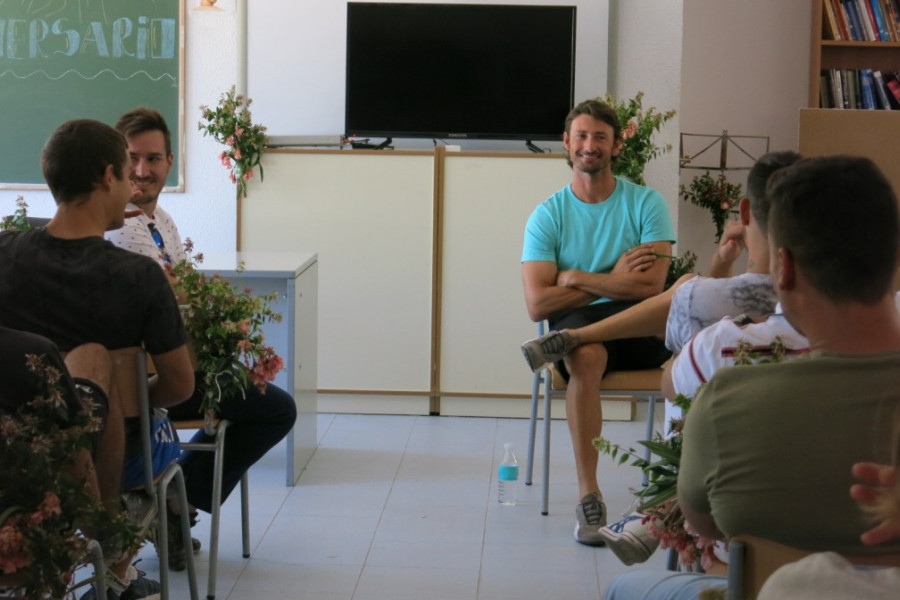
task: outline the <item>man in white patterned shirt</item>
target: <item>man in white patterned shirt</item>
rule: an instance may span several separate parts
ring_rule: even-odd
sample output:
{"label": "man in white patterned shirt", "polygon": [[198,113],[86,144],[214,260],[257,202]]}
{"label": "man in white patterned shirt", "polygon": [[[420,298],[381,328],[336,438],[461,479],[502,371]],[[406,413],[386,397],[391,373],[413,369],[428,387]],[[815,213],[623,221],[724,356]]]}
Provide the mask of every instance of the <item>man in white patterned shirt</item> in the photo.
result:
{"label": "man in white patterned shirt", "polygon": [[[117,246],[155,259],[174,282],[172,267],[186,258],[179,232],[171,216],[157,204],[173,161],[170,133],[163,117],[156,111],[148,108],[137,108],[120,117],[115,127],[125,136],[132,165],[130,180],[139,193],[131,202],[143,211],[138,217],[126,219],[123,228],[107,234],[107,239]],[[288,434],[296,419],[296,406],[291,394],[269,383],[263,392],[251,384],[245,391],[245,399],[223,399],[218,416],[231,422],[225,442],[221,502],[225,500],[249,467]],[[191,506],[206,512],[211,510],[214,453],[206,452],[184,452],[180,460],[185,475],[188,500]],[[176,420],[199,418],[203,376],[196,376],[196,392],[190,399],[169,409],[169,417]],[[176,570],[184,569],[185,557],[181,542],[181,531],[169,527],[169,567]],[[200,430],[192,437],[192,442],[210,443],[215,439]],[[177,526],[179,520],[170,518],[168,524]],[[200,545],[195,544],[195,553]]]}
{"label": "man in white patterned shirt", "polygon": [[[164,268],[176,264],[186,258],[181,238],[174,220],[162,207],[158,206],[158,200],[173,162],[170,134],[168,128],[162,129],[156,128],[142,131],[128,137],[128,145],[132,160],[131,180],[138,193],[133,199],[128,209],[139,209],[143,212],[138,216],[127,220],[122,229],[106,232],[106,238],[124,249],[156,259]],[[144,117],[155,121],[153,111],[148,111]],[[159,115],[159,120],[165,128],[165,123]],[[171,276],[171,270],[166,268],[166,272]],[[137,114],[137,110],[127,115]]]}

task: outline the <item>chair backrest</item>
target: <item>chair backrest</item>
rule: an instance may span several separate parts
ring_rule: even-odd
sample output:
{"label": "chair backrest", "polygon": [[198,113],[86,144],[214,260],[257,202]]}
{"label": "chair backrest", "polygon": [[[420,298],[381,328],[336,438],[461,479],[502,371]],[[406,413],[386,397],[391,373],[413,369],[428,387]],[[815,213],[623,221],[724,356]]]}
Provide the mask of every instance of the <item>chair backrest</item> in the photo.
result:
{"label": "chair backrest", "polygon": [[139,417],[141,413],[141,404],[146,401],[149,408],[149,385],[147,381],[148,363],[148,358],[144,350],[139,347],[128,347],[115,350],[109,352],[113,365],[113,384],[120,401],[124,417]]}
{"label": "chair backrest", "polygon": [[147,369],[148,357],[145,351],[139,347],[128,347],[109,351],[113,364],[113,388],[122,407],[124,418],[140,417],[141,445],[144,464],[145,490],[155,501],[156,495],[152,458],[150,432],[150,401],[149,396],[150,382]]}
{"label": "chair backrest", "polygon": [[[767,539],[749,535],[739,535],[729,540],[728,588],[728,600],[741,600],[755,597],[768,577],[781,566],[801,559],[809,555],[809,551],[789,546]],[[853,564],[879,566],[900,566],[900,554],[888,554],[884,555],[842,556]]]}

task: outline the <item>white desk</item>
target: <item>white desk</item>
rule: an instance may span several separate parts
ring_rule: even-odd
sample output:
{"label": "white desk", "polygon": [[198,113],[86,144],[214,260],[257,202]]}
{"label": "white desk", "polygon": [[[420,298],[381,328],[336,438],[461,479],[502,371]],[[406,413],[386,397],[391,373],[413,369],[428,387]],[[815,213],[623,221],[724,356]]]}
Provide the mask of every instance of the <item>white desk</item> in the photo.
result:
{"label": "white desk", "polygon": [[[239,290],[250,288],[259,294],[277,291],[278,299],[272,303],[272,309],[282,315],[282,322],[266,324],[263,328],[266,341],[284,360],[285,368],[276,378],[275,385],[292,392],[297,406],[297,420],[287,439],[286,485],[293,486],[315,451],[317,444],[317,357],[318,275],[317,252],[224,252],[204,253],[204,260],[199,266],[201,271],[207,274],[218,274],[227,279]],[[238,269],[243,262],[243,270]]]}

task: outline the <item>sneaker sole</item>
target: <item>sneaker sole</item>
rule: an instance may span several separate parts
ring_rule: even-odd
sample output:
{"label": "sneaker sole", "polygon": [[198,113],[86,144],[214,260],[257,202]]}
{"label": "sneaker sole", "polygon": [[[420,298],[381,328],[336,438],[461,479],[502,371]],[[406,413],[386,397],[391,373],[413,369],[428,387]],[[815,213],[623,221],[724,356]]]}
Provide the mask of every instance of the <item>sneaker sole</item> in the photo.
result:
{"label": "sneaker sole", "polygon": [[525,358],[526,363],[532,372],[536,372],[540,370],[546,363],[536,364],[532,362],[531,356],[523,344],[520,348]]}
{"label": "sneaker sole", "polygon": [[615,538],[608,537],[601,531],[600,533],[607,545],[621,562],[628,566],[639,563],[642,563],[649,559],[655,549],[650,549],[638,537],[626,532],[621,533]]}
{"label": "sneaker sole", "polygon": [[601,547],[606,545],[606,540],[601,537],[594,539],[580,539],[578,526],[577,523],[573,534],[575,541],[581,544],[593,547]]}

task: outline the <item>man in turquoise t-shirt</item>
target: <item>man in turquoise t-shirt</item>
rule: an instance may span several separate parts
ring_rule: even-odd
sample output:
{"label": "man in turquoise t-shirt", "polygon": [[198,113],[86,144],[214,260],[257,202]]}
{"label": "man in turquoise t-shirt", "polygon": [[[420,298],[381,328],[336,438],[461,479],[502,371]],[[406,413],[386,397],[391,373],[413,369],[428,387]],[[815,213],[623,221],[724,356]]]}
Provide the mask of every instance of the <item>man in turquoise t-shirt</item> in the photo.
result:
{"label": "man in turquoise t-shirt", "polygon": [[[670,255],[675,236],[664,199],[657,191],[614,176],[611,169],[622,146],[622,131],[614,108],[590,99],[573,108],[566,120],[563,138],[568,163],[573,170],[573,182],[536,207],[526,226],[522,262],[523,285],[529,317],[535,321],[547,319],[552,330],[577,327],[601,320],[663,290],[669,261],[659,255]],[[611,342],[586,344],[567,350],[558,367],[569,380],[566,396],[567,420],[573,443],[581,502],[576,507],[575,540],[588,545],[603,545],[599,531],[606,523],[606,512],[596,475],[598,454],[591,441],[601,433],[602,417],[598,389],[605,371],[659,366],[668,356],[663,341],[655,338],[633,338]]]}

